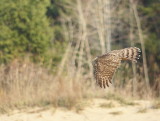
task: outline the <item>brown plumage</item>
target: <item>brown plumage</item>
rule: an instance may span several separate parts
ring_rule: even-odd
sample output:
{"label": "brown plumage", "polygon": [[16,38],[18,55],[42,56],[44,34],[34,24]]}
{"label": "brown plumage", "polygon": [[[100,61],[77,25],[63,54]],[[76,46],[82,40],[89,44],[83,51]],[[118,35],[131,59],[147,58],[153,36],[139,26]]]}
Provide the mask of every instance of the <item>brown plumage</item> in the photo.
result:
{"label": "brown plumage", "polygon": [[106,85],[109,87],[109,82],[112,83],[111,81],[114,74],[114,73],[118,67],[121,63],[121,60],[129,60],[135,62],[137,62],[137,59],[139,59],[140,55],[139,53],[141,52],[139,48],[133,47],[129,47],[131,48],[127,48],[119,50],[115,50],[107,53],[103,55],[97,57],[93,60],[92,65],[93,63],[94,76],[98,85],[102,88],[103,86],[105,89]]}

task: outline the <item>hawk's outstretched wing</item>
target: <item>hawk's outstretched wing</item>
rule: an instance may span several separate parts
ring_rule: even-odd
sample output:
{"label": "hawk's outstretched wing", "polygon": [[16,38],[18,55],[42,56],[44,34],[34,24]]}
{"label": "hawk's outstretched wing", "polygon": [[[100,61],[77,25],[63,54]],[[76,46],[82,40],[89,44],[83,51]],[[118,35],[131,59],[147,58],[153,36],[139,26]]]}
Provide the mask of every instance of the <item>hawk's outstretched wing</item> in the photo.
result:
{"label": "hawk's outstretched wing", "polygon": [[109,82],[111,83],[112,78],[114,74],[114,73],[118,67],[121,63],[121,60],[130,60],[136,62],[136,59],[140,58],[139,57],[139,55],[140,49],[135,47],[129,47],[131,48],[127,48],[119,50],[115,50],[101,56],[95,58],[93,62],[94,76],[98,85],[101,87],[106,87],[106,85],[109,86]]}

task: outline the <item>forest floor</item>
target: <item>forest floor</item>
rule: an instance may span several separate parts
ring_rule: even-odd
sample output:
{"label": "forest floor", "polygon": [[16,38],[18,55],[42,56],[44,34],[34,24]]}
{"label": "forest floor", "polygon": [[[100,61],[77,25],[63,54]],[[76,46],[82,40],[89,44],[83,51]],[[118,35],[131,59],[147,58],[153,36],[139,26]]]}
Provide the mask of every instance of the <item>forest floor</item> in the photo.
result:
{"label": "forest floor", "polygon": [[41,107],[33,108],[34,109],[29,108],[21,110],[15,110],[9,113],[0,115],[0,121],[160,121],[160,109],[158,109],[154,108],[153,103],[152,101],[136,100],[131,102],[127,102],[115,100],[111,100],[101,99],[97,98],[99,99],[93,99],[88,101],[88,100],[81,103],[74,109],[69,110],[65,108],[55,108],[51,106],[40,108]]}

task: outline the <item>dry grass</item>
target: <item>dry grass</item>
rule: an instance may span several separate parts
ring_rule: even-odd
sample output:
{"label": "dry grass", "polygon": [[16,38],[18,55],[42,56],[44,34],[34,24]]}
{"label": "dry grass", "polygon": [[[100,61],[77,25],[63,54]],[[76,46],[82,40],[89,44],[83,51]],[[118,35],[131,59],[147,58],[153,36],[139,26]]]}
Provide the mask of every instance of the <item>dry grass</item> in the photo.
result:
{"label": "dry grass", "polygon": [[115,115],[119,115],[124,113],[121,111],[113,111],[115,112],[110,112],[109,114]]}
{"label": "dry grass", "polygon": [[60,77],[55,80],[54,76],[46,69],[38,65],[36,65],[26,60],[22,61],[16,60],[6,66],[1,64],[0,71],[0,112],[3,113],[8,112],[10,109],[17,108],[21,109],[29,106],[43,106],[47,105],[62,106],[67,108],[70,109],[74,106],[81,100],[82,94],[81,86],[74,82],[70,88],[67,81],[61,78]]}
{"label": "dry grass", "polygon": [[155,109],[160,109],[160,100],[158,99],[159,100],[155,100],[152,105],[152,108]]}
{"label": "dry grass", "polygon": [[90,104],[92,103],[88,100],[83,100],[81,101],[75,105],[75,109],[74,110],[78,113],[79,113],[85,109],[85,107],[92,105]]}
{"label": "dry grass", "polygon": [[147,108],[141,108],[136,112],[139,113],[146,113],[147,112]]}
{"label": "dry grass", "polygon": [[100,104],[100,107],[105,108],[112,108],[116,106],[111,102],[108,103],[104,103]]}
{"label": "dry grass", "polygon": [[[46,69],[39,65],[34,64],[27,60],[19,61],[21,60],[16,60],[11,63],[7,65],[1,65],[0,68],[0,113],[4,113],[16,108],[21,109],[23,109],[27,107],[39,106],[46,106],[51,105],[55,107],[64,107],[68,109],[73,109],[77,112],[79,112],[83,110],[85,106],[89,105],[88,104],[83,102],[82,99],[87,98],[92,98],[97,96],[95,95],[99,95],[96,97],[102,97],[108,100],[113,100],[117,101],[120,105],[133,105],[131,106],[138,105],[132,101],[126,99],[126,95],[123,95],[123,96],[119,93],[116,94],[114,91],[110,93],[98,88],[96,89],[91,86],[89,87],[87,84],[87,80],[81,76],[80,77],[77,81],[63,73],[59,76],[53,77],[55,76]],[[111,102],[109,103],[105,103],[100,105],[100,107],[109,108],[115,107],[113,106],[115,105]],[[159,104],[160,103],[156,103],[154,106],[158,108]],[[125,91],[125,89],[122,90]]]}
{"label": "dry grass", "polygon": [[114,100],[118,101],[121,105],[128,105],[133,106],[138,104],[134,102],[129,100],[129,99],[124,98],[124,96],[119,96],[118,94],[114,93],[109,93],[102,98],[104,98],[108,100]]}

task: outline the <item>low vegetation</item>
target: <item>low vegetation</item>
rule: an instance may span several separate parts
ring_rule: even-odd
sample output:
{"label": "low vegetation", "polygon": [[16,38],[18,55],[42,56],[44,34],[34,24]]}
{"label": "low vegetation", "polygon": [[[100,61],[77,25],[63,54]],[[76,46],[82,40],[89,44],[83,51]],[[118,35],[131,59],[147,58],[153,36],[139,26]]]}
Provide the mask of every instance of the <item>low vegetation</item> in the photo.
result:
{"label": "low vegetation", "polygon": [[121,111],[114,111],[109,113],[109,114],[116,115],[120,115],[124,113]]}
{"label": "low vegetation", "polygon": [[100,107],[105,108],[112,108],[116,106],[111,102],[108,103],[104,103],[100,104]]}
{"label": "low vegetation", "polygon": [[82,95],[82,90],[77,87],[79,86],[74,83],[72,88],[70,88],[68,84],[63,82],[64,80],[57,81],[53,80],[56,78],[46,69],[45,69],[39,65],[36,65],[28,61],[23,62],[19,60],[15,60],[7,66],[1,65],[0,70],[0,112],[5,112],[9,111],[9,109],[17,108],[21,108],[37,106],[43,106],[52,105],[56,107],[59,106],[65,107],[69,109],[70,109],[76,105],[77,103],[81,101]]}
{"label": "low vegetation", "polygon": [[160,100],[158,99],[154,101],[152,105],[152,108],[155,109],[160,109]]}
{"label": "low vegetation", "polygon": [[123,96],[121,96],[117,93],[118,94],[114,93],[106,93],[108,94],[103,97],[104,98],[108,100],[114,100],[118,102],[119,102],[119,104],[123,105],[127,105],[125,106],[130,105],[130,106],[139,105],[133,101],[130,101],[132,100],[128,98],[128,99]]}
{"label": "low vegetation", "polygon": [[141,108],[136,112],[139,113],[146,113],[147,112],[147,108]]}

